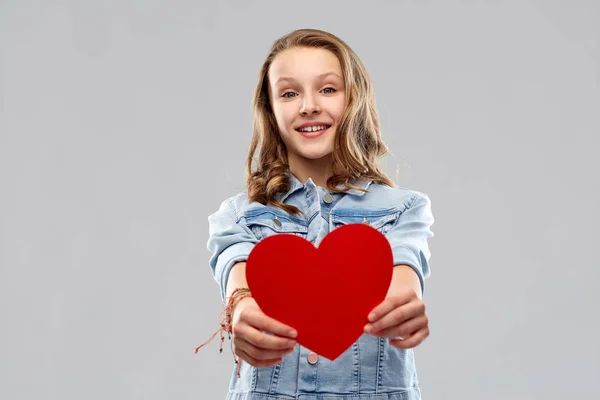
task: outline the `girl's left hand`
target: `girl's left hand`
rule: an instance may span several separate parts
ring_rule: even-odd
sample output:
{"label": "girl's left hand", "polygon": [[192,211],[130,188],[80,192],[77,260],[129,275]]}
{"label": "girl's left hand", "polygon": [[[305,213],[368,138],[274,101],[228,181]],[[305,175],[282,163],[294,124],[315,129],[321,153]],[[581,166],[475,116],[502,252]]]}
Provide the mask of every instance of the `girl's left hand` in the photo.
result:
{"label": "girl's left hand", "polygon": [[365,326],[364,332],[378,337],[393,338],[401,337],[403,339],[390,339],[390,344],[396,348],[405,349],[416,347],[426,339],[429,335],[428,319],[425,313],[425,305],[412,288],[405,286],[392,295],[388,295],[383,302],[373,309],[368,318],[370,323]]}

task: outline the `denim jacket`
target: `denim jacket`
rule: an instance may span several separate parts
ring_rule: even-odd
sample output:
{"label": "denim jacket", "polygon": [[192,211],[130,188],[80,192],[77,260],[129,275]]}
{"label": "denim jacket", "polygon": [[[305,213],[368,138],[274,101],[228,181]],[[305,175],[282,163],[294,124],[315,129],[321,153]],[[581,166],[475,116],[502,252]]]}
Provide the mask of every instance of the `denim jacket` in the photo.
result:
{"label": "denim jacket", "polygon": [[[291,215],[280,209],[249,201],[245,191],[223,201],[217,211],[209,217],[209,238],[207,246],[212,255],[209,264],[224,300],[229,272],[235,263],[246,260],[254,245],[266,237],[280,233],[295,234],[318,246],[327,233],[343,225],[351,223],[365,223],[378,230],[386,236],[392,249],[394,265],[409,265],[417,274],[424,290],[423,282],[430,274],[428,238],[434,236],[430,226],[434,223],[429,196],[406,188],[394,188],[362,180],[353,182],[354,186],[366,189],[366,193],[353,189],[343,193],[332,193],[317,185],[310,178],[304,185],[290,173],[290,190],[277,198],[281,201],[298,207],[305,214]],[[239,378],[234,364],[227,396],[227,400],[412,400],[421,398],[415,364],[413,349],[397,349],[389,344],[388,339],[363,334],[356,342],[334,361],[327,360],[298,344],[293,352],[285,356],[280,364],[265,368],[256,368],[242,361]]]}

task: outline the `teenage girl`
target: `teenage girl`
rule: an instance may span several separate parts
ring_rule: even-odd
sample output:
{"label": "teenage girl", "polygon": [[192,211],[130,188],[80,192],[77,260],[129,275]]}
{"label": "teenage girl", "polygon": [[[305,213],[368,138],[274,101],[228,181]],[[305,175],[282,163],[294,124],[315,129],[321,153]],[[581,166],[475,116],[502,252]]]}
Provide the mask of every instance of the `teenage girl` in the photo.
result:
{"label": "teenage girl", "polygon": [[[320,30],[302,29],[290,33],[275,41],[261,69],[253,100],[254,126],[247,161],[247,187],[245,191],[222,202],[218,211],[209,216],[209,234],[208,247],[212,254],[209,263],[226,308],[221,330],[230,334],[231,346],[237,358],[227,396],[229,400],[323,399],[348,400],[401,400],[421,398],[413,351],[430,333],[423,299],[423,282],[430,274],[428,240],[432,235],[431,226],[434,222],[429,196],[418,191],[397,187],[377,166],[378,159],[388,151],[382,140],[371,80],[360,59],[348,45],[336,36]],[[325,235],[338,227],[350,223],[365,223],[380,231],[389,241],[393,254],[394,268],[392,281],[385,300],[372,310],[363,334],[350,348],[333,362],[297,344],[295,329],[265,315],[252,297],[245,278],[245,261],[256,243],[268,236],[280,233],[294,233],[318,246]],[[340,252],[366,252],[370,250],[340,248]],[[308,289],[298,296],[311,296]]]}

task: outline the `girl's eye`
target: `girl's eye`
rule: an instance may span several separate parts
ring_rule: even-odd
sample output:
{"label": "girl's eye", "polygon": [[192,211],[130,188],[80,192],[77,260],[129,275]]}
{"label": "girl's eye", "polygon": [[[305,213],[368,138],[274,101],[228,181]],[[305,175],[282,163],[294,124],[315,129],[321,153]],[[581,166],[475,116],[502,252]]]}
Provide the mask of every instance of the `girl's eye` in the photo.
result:
{"label": "girl's eye", "polygon": [[282,96],[282,97],[286,98],[290,98],[293,96],[287,96],[290,95],[295,95],[295,93],[293,92],[285,92]]}
{"label": "girl's eye", "polygon": [[336,91],[335,89],[331,87],[326,87],[328,88],[324,88],[323,91],[328,94],[334,93]]}

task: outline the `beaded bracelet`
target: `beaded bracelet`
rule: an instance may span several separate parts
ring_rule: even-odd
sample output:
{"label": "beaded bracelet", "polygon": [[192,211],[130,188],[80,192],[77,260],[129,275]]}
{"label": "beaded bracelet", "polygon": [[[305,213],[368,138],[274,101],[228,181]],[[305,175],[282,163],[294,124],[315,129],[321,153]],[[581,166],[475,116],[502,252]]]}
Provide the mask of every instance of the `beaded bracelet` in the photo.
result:
{"label": "beaded bracelet", "polygon": [[[218,333],[220,333],[220,345],[219,352],[222,353],[223,349],[224,336],[223,332],[228,332],[228,338],[231,339],[232,327],[232,319],[233,309],[244,297],[251,297],[251,291],[247,288],[236,288],[229,298],[224,299],[223,303],[224,307],[223,311],[219,315],[219,317],[224,316],[220,324],[220,328],[205,342],[195,349],[195,353],[197,354],[200,348],[211,342],[215,338]],[[235,354],[233,348],[233,342],[231,342],[231,350],[234,357],[234,362],[238,365],[237,376],[240,377],[241,359],[235,357]]]}

